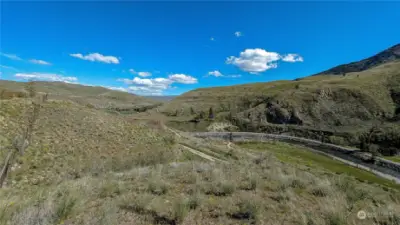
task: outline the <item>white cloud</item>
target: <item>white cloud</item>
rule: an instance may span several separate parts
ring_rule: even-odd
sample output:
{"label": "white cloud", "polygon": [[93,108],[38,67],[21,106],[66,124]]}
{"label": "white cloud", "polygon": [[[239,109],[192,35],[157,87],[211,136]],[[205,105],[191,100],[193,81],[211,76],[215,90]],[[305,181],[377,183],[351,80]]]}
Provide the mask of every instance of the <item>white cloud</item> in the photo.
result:
{"label": "white cloud", "polygon": [[113,56],[105,56],[99,53],[91,53],[87,55],[83,55],[80,53],[76,53],[74,54],[70,54],[70,56],[84,60],[93,61],[93,62],[95,61],[110,64],[119,64],[119,60],[117,57]]}
{"label": "white cloud", "polygon": [[124,92],[128,92],[130,91],[126,88],[122,87],[116,87],[106,86],[102,86],[102,87],[112,90],[120,91]]}
{"label": "white cloud", "polygon": [[289,62],[303,62],[304,60],[302,56],[301,58],[301,56],[297,54],[291,54],[293,53],[285,55],[282,57],[282,61]]}
{"label": "white cloud", "polygon": [[148,72],[138,72],[138,75],[142,77],[145,77],[152,76],[152,73]]}
{"label": "white cloud", "polygon": [[15,60],[21,60],[23,59],[17,56],[18,55],[12,54],[0,53],[0,55],[1,55],[10,59]]}
{"label": "white cloud", "polygon": [[139,86],[144,86],[153,88],[158,89],[167,89],[170,84],[173,83],[172,81],[166,78],[156,78],[152,79],[135,77],[132,80],[128,79],[118,79],[118,81],[121,81],[125,83],[125,84]]}
{"label": "white cloud", "polygon": [[170,86],[174,83],[191,84],[197,83],[197,79],[188,75],[182,74],[173,74],[166,78],[146,78],[134,77],[132,80],[128,79],[119,79],[117,80],[123,82],[128,85],[129,91],[137,94],[146,95],[162,95],[163,91],[173,88]]}
{"label": "white cloud", "polygon": [[47,73],[16,73],[14,77],[26,80],[33,80],[52,81],[57,81],[71,83],[75,83],[78,79],[75,77],[68,77],[57,74]]}
{"label": "white cloud", "polygon": [[135,78],[131,80],[129,79],[118,79],[118,81],[121,81],[128,85],[130,85],[127,89],[136,94],[150,95],[152,94],[161,95],[164,90],[168,89],[173,82],[169,79],[165,78],[156,78],[152,79],[135,77]]}
{"label": "white cloud", "polygon": [[220,71],[217,70],[213,71],[207,72],[209,73],[205,76],[225,77],[223,78],[238,78],[242,76],[240,74],[236,74],[226,75],[222,74]]}
{"label": "white cloud", "polygon": [[195,78],[189,75],[181,74],[172,74],[174,75],[170,75],[169,78],[170,80],[177,83],[188,84],[194,84],[198,82],[199,81]]}
{"label": "white cloud", "polygon": [[245,51],[241,52],[239,57],[231,56],[227,58],[226,63],[234,65],[238,67],[242,70],[248,72],[256,74],[257,73],[263,72],[269,69],[276,68],[278,64],[274,63],[280,59],[280,55],[275,52],[268,52],[263,49],[258,48],[254,49],[246,49]]}
{"label": "white cloud", "polygon": [[138,75],[142,77],[145,77],[152,76],[152,74],[153,73],[144,71],[140,72],[136,71],[133,69],[129,69],[129,72],[132,74]]}
{"label": "white cloud", "polygon": [[32,59],[28,61],[32,62],[31,63],[43,65],[50,65],[52,64],[43,60]]}
{"label": "white cloud", "polygon": [[208,75],[211,76],[220,77],[224,75],[217,70],[214,71],[208,72]]}
{"label": "white cloud", "polygon": [[215,38],[213,37],[210,38],[211,41],[215,41]]}
{"label": "white cloud", "polygon": [[163,90],[161,89],[154,89],[147,87],[130,86],[128,89],[132,92],[137,94],[144,95],[155,95],[159,96],[163,94]]}
{"label": "white cloud", "polygon": [[237,37],[239,37],[243,36],[242,32],[238,31],[237,31],[233,34]]}

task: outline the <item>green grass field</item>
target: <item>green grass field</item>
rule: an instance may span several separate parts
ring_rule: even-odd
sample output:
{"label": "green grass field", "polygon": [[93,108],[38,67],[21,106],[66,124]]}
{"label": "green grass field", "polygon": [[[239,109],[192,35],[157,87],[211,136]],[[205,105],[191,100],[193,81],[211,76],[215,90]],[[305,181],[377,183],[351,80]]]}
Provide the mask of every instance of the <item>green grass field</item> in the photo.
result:
{"label": "green grass field", "polygon": [[356,168],[352,167],[323,155],[317,154],[300,147],[284,143],[278,142],[265,142],[261,143],[249,142],[237,143],[242,147],[259,151],[268,151],[274,153],[278,159],[279,159],[283,162],[285,162],[296,165],[302,165],[323,170],[327,170],[334,173],[339,174],[346,174],[352,176],[361,181],[372,183],[376,183],[382,185],[400,190],[400,185],[382,178],[378,177],[373,174],[363,170]]}
{"label": "green grass field", "polygon": [[400,164],[400,156],[385,156],[387,157],[382,157],[384,158],[395,162],[399,162]]}

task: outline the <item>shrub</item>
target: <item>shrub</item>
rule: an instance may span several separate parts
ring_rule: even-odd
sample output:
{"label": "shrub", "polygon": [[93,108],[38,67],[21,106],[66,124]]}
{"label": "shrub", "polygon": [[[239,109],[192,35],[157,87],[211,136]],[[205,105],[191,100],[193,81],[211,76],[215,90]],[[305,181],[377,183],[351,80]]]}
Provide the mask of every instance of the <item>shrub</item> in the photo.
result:
{"label": "shrub", "polygon": [[202,200],[199,194],[197,193],[195,193],[195,194],[189,197],[187,204],[190,210],[191,209],[195,209],[199,207],[201,203]]}
{"label": "shrub", "polygon": [[293,179],[292,179],[290,183],[290,187],[295,188],[299,188],[304,189],[306,187],[306,183],[303,181],[299,179],[295,178]]}
{"label": "shrub", "polygon": [[225,196],[230,195],[235,191],[235,187],[234,183],[226,180],[222,180],[224,181],[219,181],[208,184],[205,188],[205,193],[209,195],[221,196]]}
{"label": "shrub", "polygon": [[130,195],[129,197],[125,196],[123,196],[119,201],[119,205],[118,203],[119,208],[139,213],[144,213],[146,210],[146,208],[150,203],[153,199],[154,198],[150,195],[145,193],[137,196],[134,196]]}
{"label": "shrub", "polygon": [[327,180],[326,182],[322,182],[317,184],[313,187],[311,188],[310,193],[315,196],[320,197],[325,197],[329,195],[332,191],[332,189],[329,182]]}
{"label": "shrub", "polygon": [[56,223],[60,223],[62,221],[66,219],[72,214],[73,210],[76,205],[77,201],[77,198],[71,195],[70,193],[66,192],[67,193],[62,193],[62,197],[60,199],[57,203],[57,205],[55,211],[54,219]]}
{"label": "shrub", "polygon": [[240,188],[244,190],[255,190],[257,187],[259,183],[259,177],[255,175],[251,174],[247,176],[246,176],[244,180],[243,179],[240,185]]}
{"label": "shrub", "polygon": [[117,182],[113,181],[104,181],[101,187],[100,186],[99,197],[103,198],[108,197],[113,197],[120,194],[120,190],[119,185]]}
{"label": "shrub", "polygon": [[346,141],[343,137],[335,136],[329,136],[328,139],[330,143],[337,145],[346,145],[347,142]]}
{"label": "shrub", "polygon": [[333,213],[328,213],[326,216],[326,224],[329,225],[346,225],[347,223],[345,218],[344,215],[340,214],[341,213],[331,212]]}
{"label": "shrub", "polygon": [[256,220],[259,212],[259,206],[258,206],[256,201],[254,201],[251,199],[244,199],[240,201],[237,206],[237,210],[236,210],[227,214],[234,219],[245,220]]}
{"label": "shrub", "polygon": [[164,182],[162,180],[156,179],[154,179],[150,181],[148,185],[147,190],[153,194],[158,195],[163,195],[167,193],[168,189],[168,185]]}
{"label": "shrub", "polygon": [[181,223],[188,213],[189,209],[188,201],[185,199],[178,199],[180,200],[175,201],[173,205],[172,217],[173,217],[172,221],[173,221],[176,223]]}

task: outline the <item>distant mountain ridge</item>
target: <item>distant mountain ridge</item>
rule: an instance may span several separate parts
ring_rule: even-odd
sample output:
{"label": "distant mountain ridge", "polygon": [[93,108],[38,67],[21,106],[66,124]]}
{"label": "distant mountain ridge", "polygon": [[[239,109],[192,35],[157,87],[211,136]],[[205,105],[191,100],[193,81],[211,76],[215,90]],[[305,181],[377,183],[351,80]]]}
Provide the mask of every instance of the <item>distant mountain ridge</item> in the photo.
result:
{"label": "distant mountain ridge", "polygon": [[149,95],[151,96],[142,96],[146,98],[155,100],[160,101],[169,101],[177,97],[179,95],[173,95],[157,96],[152,95],[154,96]]}
{"label": "distant mountain ridge", "polygon": [[400,44],[397,44],[371,57],[364,59],[360,61],[340,65],[314,75],[312,76],[321,75],[328,75],[326,74],[340,75],[344,73],[356,72],[360,72],[380,65],[382,64],[400,59]]}

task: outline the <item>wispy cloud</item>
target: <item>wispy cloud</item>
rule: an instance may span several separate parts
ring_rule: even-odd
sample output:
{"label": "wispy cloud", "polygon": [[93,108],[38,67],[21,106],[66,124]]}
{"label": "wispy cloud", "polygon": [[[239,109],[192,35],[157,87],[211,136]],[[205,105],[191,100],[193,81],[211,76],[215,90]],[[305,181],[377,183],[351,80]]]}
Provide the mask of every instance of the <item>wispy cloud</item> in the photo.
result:
{"label": "wispy cloud", "polygon": [[220,71],[217,70],[213,71],[208,72],[208,74],[206,76],[222,77],[227,78],[238,78],[242,76],[240,74],[236,74],[226,75],[222,74]]}
{"label": "wispy cloud", "polygon": [[211,41],[215,41],[215,38],[213,37],[210,38]]}
{"label": "wispy cloud", "polygon": [[283,56],[282,59],[282,61],[289,62],[302,62],[304,61],[303,57],[299,56],[301,55],[295,54],[291,53],[293,54],[288,54]]}
{"label": "wispy cloud", "polygon": [[43,60],[35,59],[25,60],[15,54],[11,54],[1,53],[0,54],[1,55],[10,59],[20,61],[29,61],[30,63],[42,65],[50,65],[52,64]]}
{"label": "wispy cloud", "polygon": [[194,84],[198,82],[197,78],[195,78],[189,75],[181,74],[173,74],[169,76],[169,79],[173,82],[185,84]]}
{"label": "wispy cloud", "polygon": [[18,56],[14,54],[0,53],[0,55],[13,60],[19,60],[19,61],[23,59]]}
{"label": "wispy cloud", "polygon": [[269,52],[263,49],[257,48],[255,49],[246,49],[240,53],[239,57],[231,56],[227,58],[226,63],[234,65],[238,67],[242,70],[253,74],[257,74],[265,71],[271,69],[277,68],[278,66],[277,62],[282,59],[282,61],[293,62],[302,62],[303,58],[296,54],[288,54],[282,57],[279,53],[275,52]]}
{"label": "wispy cloud", "polygon": [[131,74],[138,75],[142,77],[148,77],[153,75],[151,74],[153,73],[144,71],[138,72],[140,71],[136,71],[133,69],[129,69],[129,71]]}
{"label": "wispy cloud", "polygon": [[142,77],[145,77],[152,76],[152,73],[148,72],[138,72],[138,75]]}
{"label": "wispy cloud", "polygon": [[239,78],[243,76],[240,74],[234,74],[232,75],[228,75],[225,77],[235,78]]}
{"label": "wispy cloud", "polygon": [[143,95],[162,95],[163,91],[164,91],[173,87],[170,86],[174,83],[189,84],[193,84],[198,82],[197,78],[193,77],[189,75],[181,74],[172,74],[165,78],[145,78],[135,77],[131,80],[132,79],[118,79],[118,81],[123,82],[130,86],[126,89],[131,92]]}
{"label": "wispy cloud", "polygon": [[84,55],[80,53],[76,53],[74,54],[70,54],[70,56],[84,60],[95,62],[100,62],[108,64],[118,64],[120,63],[118,58],[114,56],[106,56],[99,53],[92,53],[85,55]]}
{"label": "wispy cloud", "polygon": [[118,87],[106,86],[102,86],[102,87],[112,90],[120,91],[124,92],[128,92],[130,91],[126,88],[122,87]]}
{"label": "wispy cloud", "polygon": [[28,60],[32,63],[42,65],[50,65],[52,64],[43,60],[34,59],[30,59],[32,60]]}
{"label": "wispy cloud", "polygon": [[243,33],[239,31],[237,31],[233,34],[237,37],[239,37],[243,36]]}
{"label": "wispy cloud", "polygon": [[213,71],[208,72],[208,75],[211,76],[219,77],[223,76],[222,73],[221,73],[217,70]]}
{"label": "wispy cloud", "polygon": [[10,70],[17,71],[19,70],[13,67],[2,65],[0,65],[0,69],[1,68]]}
{"label": "wispy cloud", "polygon": [[39,73],[36,72],[32,73],[16,73],[15,76],[17,78],[25,80],[32,80],[51,81],[58,81],[62,82],[73,83],[77,82],[78,79],[76,77],[68,76],[64,76],[59,74],[47,73]]}

